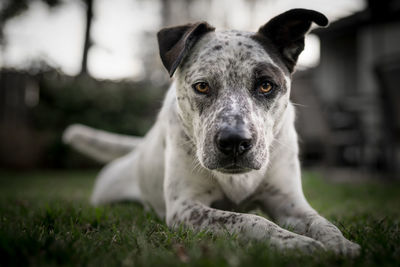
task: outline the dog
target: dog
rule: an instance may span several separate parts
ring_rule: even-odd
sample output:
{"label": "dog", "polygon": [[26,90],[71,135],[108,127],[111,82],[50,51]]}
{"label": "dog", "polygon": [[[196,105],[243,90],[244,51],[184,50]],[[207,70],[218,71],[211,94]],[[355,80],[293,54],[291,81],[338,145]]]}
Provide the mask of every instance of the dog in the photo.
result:
{"label": "dog", "polygon": [[[327,26],[328,20],[324,15],[316,11],[303,9],[292,9],[273,18],[255,33],[238,31],[218,31],[206,22],[202,22],[161,29],[157,35],[162,63],[174,80],[168,91],[156,122],[144,138],[122,136],[97,130],[81,125],[72,125],[64,132],[64,141],[87,155],[104,162],[112,161],[102,170],[97,179],[91,201],[95,205],[124,200],[133,200],[153,209],[172,228],[183,225],[197,231],[204,230],[219,234],[226,232],[237,234],[241,239],[265,241],[278,250],[293,249],[311,253],[318,250],[328,250],[344,256],[357,256],[360,252],[360,246],[346,239],[338,228],[317,213],[307,202],[302,191],[297,135],[294,125],[295,110],[289,99],[291,88],[291,77],[299,55],[304,48],[304,39],[313,22],[320,26]],[[263,217],[247,213],[256,203],[275,223]]]}

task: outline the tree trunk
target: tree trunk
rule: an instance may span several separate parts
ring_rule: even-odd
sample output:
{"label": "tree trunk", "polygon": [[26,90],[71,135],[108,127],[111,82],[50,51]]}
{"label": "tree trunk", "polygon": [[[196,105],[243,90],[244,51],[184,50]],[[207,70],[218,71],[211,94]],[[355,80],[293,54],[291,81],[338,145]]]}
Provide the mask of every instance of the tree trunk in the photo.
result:
{"label": "tree trunk", "polygon": [[84,43],[82,60],[81,67],[81,75],[89,75],[87,65],[88,56],[88,52],[89,50],[92,45],[92,41],[90,35],[93,16],[93,0],[83,0],[83,1],[86,5],[86,25],[85,38]]}

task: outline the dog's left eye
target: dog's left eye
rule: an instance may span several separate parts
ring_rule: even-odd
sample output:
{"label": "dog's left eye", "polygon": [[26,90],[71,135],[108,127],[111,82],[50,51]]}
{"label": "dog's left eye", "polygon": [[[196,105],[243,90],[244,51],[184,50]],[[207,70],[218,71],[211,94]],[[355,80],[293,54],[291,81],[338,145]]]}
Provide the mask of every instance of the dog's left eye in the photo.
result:
{"label": "dog's left eye", "polygon": [[262,94],[268,94],[273,90],[275,86],[272,82],[268,81],[264,81],[260,83],[259,84],[257,87],[258,92]]}
{"label": "dog's left eye", "polygon": [[195,91],[202,94],[206,94],[209,93],[210,89],[210,85],[209,87],[208,83],[204,82],[199,82],[192,85],[192,86]]}

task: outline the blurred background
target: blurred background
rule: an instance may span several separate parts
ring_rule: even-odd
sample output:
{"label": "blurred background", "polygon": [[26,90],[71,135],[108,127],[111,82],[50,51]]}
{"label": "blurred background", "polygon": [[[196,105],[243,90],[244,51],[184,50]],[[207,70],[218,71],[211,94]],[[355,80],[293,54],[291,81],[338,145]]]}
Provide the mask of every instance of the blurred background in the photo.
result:
{"label": "blurred background", "polygon": [[220,29],[233,29],[255,31],[272,17],[292,8],[310,8],[324,13],[332,22],[328,28],[315,30],[306,38],[306,48],[299,60],[299,64],[293,80],[292,101],[296,104],[298,114],[297,127],[301,137],[301,158],[304,166],[328,171],[328,175],[353,179],[365,179],[377,176],[381,179],[399,179],[400,157],[400,1],[356,0],[196,0],[0,0],[0,168],[26,170],[45,168],[91,168],[99,165],[62,144],[61,133],[69,124],[78,123],[123,134],[144,135],[151,126],[160,107],[170,80],[159,59],[156,32],[162,27],[204,20]]}

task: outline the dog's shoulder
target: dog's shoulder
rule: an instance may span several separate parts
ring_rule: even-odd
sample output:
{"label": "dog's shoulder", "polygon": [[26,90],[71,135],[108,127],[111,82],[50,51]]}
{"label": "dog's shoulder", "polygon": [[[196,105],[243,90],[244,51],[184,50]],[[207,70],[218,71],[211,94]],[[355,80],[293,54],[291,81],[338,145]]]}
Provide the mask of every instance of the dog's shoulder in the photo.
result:
{"label": "dog's shoulder", "polygon": [[176,83],[172,82],[167,92],[165,97],[160,111],[157,118],[156,124],[158,124],[162,125],[163,130],[167,130],[169,128],[176,128],[179,124],[180,123],[178,117],[177,104],[176,87]]}

